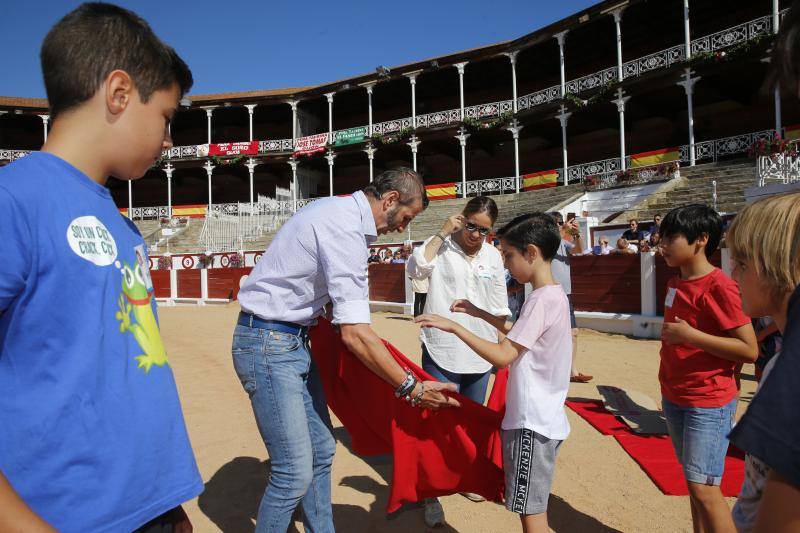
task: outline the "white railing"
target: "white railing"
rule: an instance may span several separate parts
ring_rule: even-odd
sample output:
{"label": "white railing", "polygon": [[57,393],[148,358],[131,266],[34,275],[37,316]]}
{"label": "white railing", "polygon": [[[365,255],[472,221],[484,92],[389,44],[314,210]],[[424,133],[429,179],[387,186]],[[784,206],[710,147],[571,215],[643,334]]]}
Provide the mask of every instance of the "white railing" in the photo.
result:
{"label": "white railing", "polygon": [[[506,177],[477,180],[471,180],[466,182],[467,192],[467,196],[477,196],[499,194],[513,193],[517,192],[516,177]],[[456,182],[456,196],[461,198],[462,192],[462,182]]]}
{"label": "white railing", "polygon": [[760,156],[757,160],[758,186],[762,187],[770,183],[778,183],[787,184],[800,182],[800,157],[781,153],[767,156]]}
{"label": "white railing", "polygon": [[523,110],[555,101],[561,99],[561,90],[560,86],[554,86],[517,98],[518,110]]}
{"label": "white railing", "polygon": [[169,206],[156,206],[154,207],[135,207],[130,210],[129,217],[132,220],[159,220],[163,218],[170,218],[171,214]]}
{"label": "white railing", "polygon": [[623,75],[624,79],[633,77],[637,77],[645,73],[662,68],[667,68],[677,63],[685,61],[685,45],[677,45],[629,62],[623,63]]}
{"label": "white railing", "polygon": [[293,214],[293,210],[288,208],[287,202],[280,202],[272,200],[254,203],[222,204],[213,205],[205,219],[198,243],[208,252],[224,252],[240,250],[244,249],[244,243],[254,242],[265,234],[278,229]]}
{"label": "white railing", "polygon": [[26,156],[32,152],[28,150],[18,150],[4,149],[0,149],[0,160],[4,160],[13,161],[20,158]]}
{"label": "white railing", "polygon": [[[599,176],[608,175],[622,170],[619,157],[604,160],[580,164],[567,167],[568,181],[578,183],[583,182],[585,178],[592,176]],[[559,169],[559,181],[563,183],[562,169]]]}
{"label": "white railing", "polygon": [[496,102],[467,107],[464,109],[465,118],[477,119],[492,118],[497,118],[501,116],[505,113],[513,112],[513,104],[512,100],[505,100]]}
{"label": "white railing", "polygon": [[442,111],[420,115],[417,116],[417,127],[434,127],[460,123],[461,120],[460,109],[454,109],[452,110]]}

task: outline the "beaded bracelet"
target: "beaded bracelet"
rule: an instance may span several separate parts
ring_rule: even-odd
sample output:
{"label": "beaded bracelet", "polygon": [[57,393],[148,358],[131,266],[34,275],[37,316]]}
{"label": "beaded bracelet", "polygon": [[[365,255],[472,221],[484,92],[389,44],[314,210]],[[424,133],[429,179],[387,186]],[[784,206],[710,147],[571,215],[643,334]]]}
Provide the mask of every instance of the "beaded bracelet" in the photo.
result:
{"label": "beaded bracelet", "polygon": [[411,391],[412,391],[417,382],[417,381],[413,374],[407,369],[406,379],[395,389],[394,394],[396,398],[399,398],[406,395]]}

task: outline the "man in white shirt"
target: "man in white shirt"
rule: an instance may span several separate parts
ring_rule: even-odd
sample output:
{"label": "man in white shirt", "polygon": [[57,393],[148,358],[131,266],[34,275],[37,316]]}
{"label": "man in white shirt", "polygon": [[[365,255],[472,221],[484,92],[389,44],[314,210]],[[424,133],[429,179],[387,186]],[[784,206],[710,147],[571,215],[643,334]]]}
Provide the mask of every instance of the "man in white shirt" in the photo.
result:
{"label": "man in white shirt", "polygon": [[310,354],[307,330],[323,312],[326,304],[333,303],[333,323],[340,327],[343,342],[367,367],[394,387],[396,396],[430,409],[459,405],[441,392],[455,387],[437,382],[418,383],[414,376],[399,366],[371,328],[367,274],[368,246],[381,234],[404,230],[410,221],[428,205],[423,181],[415,171],[403,168],[384,172],[372,184],[350,196],[321,199],[305,207],[283,225],[238,294],[241,309],[233,339],[232,353],[235,370],[248,395],[271,461],[271,476],[259,509],[257,531],[286,531],[298,502],[303,505],[305,529],[316,532],[333,532],[330,473],[335,447],[331,423],[320,379]]}

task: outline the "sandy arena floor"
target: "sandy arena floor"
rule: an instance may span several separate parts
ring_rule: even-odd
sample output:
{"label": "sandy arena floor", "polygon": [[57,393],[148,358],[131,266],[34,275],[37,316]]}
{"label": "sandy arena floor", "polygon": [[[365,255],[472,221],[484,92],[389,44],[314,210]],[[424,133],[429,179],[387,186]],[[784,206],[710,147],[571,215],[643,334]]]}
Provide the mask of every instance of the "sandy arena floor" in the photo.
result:
{"label": "sandy arena floor", "polygon": [[[159,309],[162,329],[177,382],[192,443],[206,487],[203,495],[185,505],[197,532],[249,532],[254,530],[254,518],[267,481],[268,459],[246,395],[233,371],[230,353],[231,337],[239,305],[233,304],[223,307],[176,307]],[[692,531],[688,498],[664,496],[612,438],[600,434],[571,411],[567,410],[572,431],[559,453],[549,512],[551,528],[557,532],[664,532]],[[338,532],[400,532],[425,530],[421,507],[407,507],[389,517],[385,513],[391,464],[390,457],[360,459],[347,448],[349,437],[334,417],[338,442],[333,471],[333,513]],[[582,330],[579,342],[579,364],[582,371],[596,377],[590,384],[572,384],[570,398],[600,398],[595,385],[606,384],[643,392],[657,400],[660,396],[657,378],[659,342]],[[517,516],[492,503],[473,503],[458,494],[442,498],[448,525],[435,530],[444,533],[450,531],[487,533],[521,531]],[[418,328],[405,317],[382,313],[373,315],[375,330],[413,358],[419,359]],[[751,367],[745,367],[740,415],[755,387]],[[296,524],[297,531],[304,531],[301,523]]]}

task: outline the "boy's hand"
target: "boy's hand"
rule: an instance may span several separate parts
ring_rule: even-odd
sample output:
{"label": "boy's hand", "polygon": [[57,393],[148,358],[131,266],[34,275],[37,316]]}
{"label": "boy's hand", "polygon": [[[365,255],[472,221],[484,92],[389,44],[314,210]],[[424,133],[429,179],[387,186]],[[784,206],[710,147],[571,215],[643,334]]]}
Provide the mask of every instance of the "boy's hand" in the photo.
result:
{"label": "boy's hand", "polygon": [[464,313],[475,317],[479,309],[467,299],[458,299],[451,304],[450,311],[456,313]]}
{"label": "boy's hand", "polygon": [[664,343],[671,345],[690,344],[692,336],[695,331],[688,323],[676,316],[674,323],[663,323],[661,336]]}
{"label": "boy's hand", "polygon": [[452,333],[458,325],[451,320],[434,314],[424,314],[415,318],[415,322],[419,324],[423,327],[433,327],[443,331]]}

